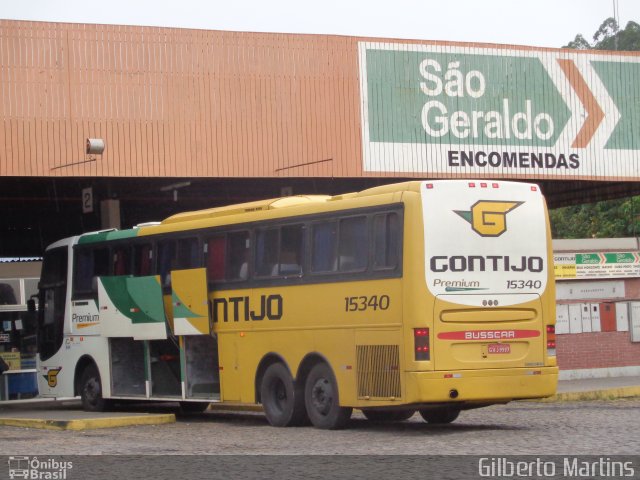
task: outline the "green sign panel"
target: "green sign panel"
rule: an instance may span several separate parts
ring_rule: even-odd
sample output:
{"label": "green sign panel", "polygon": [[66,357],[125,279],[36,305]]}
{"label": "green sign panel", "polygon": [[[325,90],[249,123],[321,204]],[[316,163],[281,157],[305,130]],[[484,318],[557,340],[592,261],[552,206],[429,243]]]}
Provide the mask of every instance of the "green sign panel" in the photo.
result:
{"label": "green sign panel", "polygon": [[435,53],[426,56],[421,52],[397,52],[386,50],[368,50],[367,58],[370,140],[376,142],[405,143],[459,143],[463,144],[553,146],[572,115],[539,59],[490,55],[462,55]]}
{"label": "green sign panel", "polygon": [[640,56],[526,49],[471,47],[363,42],[359,46],[361,85],[364,171],[448,174],[483,174],[488,176],[561,177],[640,179],[640,142],[634,128],[640,120]]}
{"label": "green sign panel", "polygon": [[638,263],[638,254],[627,252],[616,252],[612,253],[594,253],[576,254],[576,265],[599,264],[629,264]]}

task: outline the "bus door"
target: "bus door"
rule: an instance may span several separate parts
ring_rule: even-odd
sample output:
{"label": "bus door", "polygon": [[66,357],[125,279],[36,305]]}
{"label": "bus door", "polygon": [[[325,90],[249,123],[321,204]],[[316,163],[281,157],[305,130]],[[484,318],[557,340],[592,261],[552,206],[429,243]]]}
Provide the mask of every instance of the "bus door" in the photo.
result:
{"label": "bus door", "polygon": [[184,357],[183,375],[185,392],[185,398],[199,398],[214,399],[220,391],[217,340],[211,333],[208,302],[207,273],[205,268],[196,268],[183,270],[172,270],[171,275],[171,302],[174,334],[179,337]]}
{"label": "bus door", "polygon": [[546,288],[553,289],[553,282],[548,282],[549,271],[548,228],[543,197],[536,185],[509,182],[483,181],[442,181],[422,184],[426,286],[435,299],[433,313],[433,359],[437,370],[528,367],[543,366],[545,351],[545,322],[543,316],[542,298],[554,294]]}

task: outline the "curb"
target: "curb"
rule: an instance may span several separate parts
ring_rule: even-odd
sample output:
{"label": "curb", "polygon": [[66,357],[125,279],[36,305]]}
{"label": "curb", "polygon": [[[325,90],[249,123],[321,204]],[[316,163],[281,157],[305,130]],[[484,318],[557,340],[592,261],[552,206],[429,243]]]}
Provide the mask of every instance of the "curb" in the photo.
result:
{"label": "curb", "polygon": [[588,391],[562,392],[547,398],[538,400],[538,401],[543,402],[583,401],[596,400],[610,400],[627,398],[640,397],[640,386],[627,386],[622,387]]}
{"label": "curb", "polygon": [[153,414],[151,415],[141,415],[121,417],[97,418],[69,420],[36,419],[22,418],[0,418],[0,426],[9,426],[53,430],[85,430],[131,426],[167,424],[176,422],[176,418],[174,414]]}

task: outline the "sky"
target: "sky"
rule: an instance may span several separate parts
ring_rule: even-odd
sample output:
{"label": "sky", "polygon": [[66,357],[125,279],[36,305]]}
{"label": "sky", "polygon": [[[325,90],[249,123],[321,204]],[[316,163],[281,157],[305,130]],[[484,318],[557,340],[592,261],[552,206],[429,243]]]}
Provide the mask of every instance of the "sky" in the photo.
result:
{"label": "sky", "polygon": [[640,23],[640,0],[351,0],[326,0],[311,2],[300,0],[183,0],[176,1],[156,0],[0,0],[0,18],[62,22],[160,26],[240,31],[327,34],[526,45],[549,47],[563,47],[580,32],[589,42],[603,20],[614,15],[614,1],[618,6],[618,20],[623,28],[630,19]]}

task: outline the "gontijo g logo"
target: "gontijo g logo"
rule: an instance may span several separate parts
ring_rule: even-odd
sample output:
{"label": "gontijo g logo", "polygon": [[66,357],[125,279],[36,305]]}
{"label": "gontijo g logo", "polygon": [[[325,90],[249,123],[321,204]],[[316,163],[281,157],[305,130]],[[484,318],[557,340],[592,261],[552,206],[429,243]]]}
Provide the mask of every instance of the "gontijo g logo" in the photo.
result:
{"label": "gontijo g logo", "polygon": [[455,210],[454,212],[471,224],[473,230],[481,236],[486,237],[497,237],[503,234],[507,229],[506,214],[510,212],[525,202],[505,201],[498,201],[480,200],[473,205],[470,211],[461,211]]}
{"label": "gontijo g logo", "polygon": [[53,388],[57,386],[58,379],[57,378],[59,373],[62,369],[62,367],[57,367],[59,368],[52,368],[48,369],[45,375],[42,376],[47,380],[47,382],[49,387]]}

